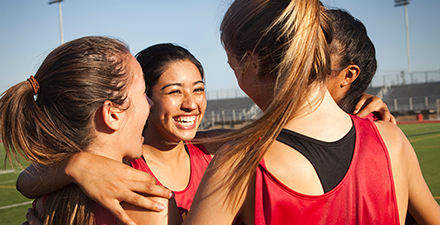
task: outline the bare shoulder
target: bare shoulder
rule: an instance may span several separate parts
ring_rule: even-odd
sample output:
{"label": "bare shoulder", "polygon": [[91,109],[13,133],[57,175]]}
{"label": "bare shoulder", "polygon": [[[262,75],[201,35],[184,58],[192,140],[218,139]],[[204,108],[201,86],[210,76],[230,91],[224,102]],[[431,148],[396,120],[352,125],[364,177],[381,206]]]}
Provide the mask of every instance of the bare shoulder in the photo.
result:
{"label": "bare shoulder", "polygon": [[210,155],[215,155],[216,153],[224,143],[225,142],[210,142],[209,139],[215,137],[216,137],[227,134],[235,130],[231,129],[211,129],[213,130],[199,131],[198,131],[196,135],[195,140],[200,140]]}
{"label": "bare shoulder", "polygon": [[405,149],[409,143],[409,142],[404,134],[398,126],[392,123],[383,121],[376,121],[375,124],[377,127],[379,132],[389,151],[393,152],[397,151],[401,151]]}
{"label": "bare shoulder", "polygon": [[232,132],[230,131],[235,131],[232,129],[210,129],[212,130],[199,131],[197,132],[196,137],[197,139],[208,138],[209,138],[226,134]]}

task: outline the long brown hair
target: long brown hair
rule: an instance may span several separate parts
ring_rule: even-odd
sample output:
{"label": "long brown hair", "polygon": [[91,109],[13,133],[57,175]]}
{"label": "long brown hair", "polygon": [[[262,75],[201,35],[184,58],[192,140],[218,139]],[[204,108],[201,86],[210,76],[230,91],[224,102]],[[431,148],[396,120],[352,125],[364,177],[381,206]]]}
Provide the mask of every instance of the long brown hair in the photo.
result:
{"label": "long brown hair", "polygon": [[236,207],[237,201],[244,191],[244,185],[248,184],[250,178],[263,157],[267,149],[287,122],[305,110],[302,106],[311,89],[325,86],[326,78],[330,70],[330,61],[328,46],[332,38],[332,31],[331,21],[321,3],[317,0],[236,0],[226,13],[221,25],[221,38],[226,51],[238,59],[245,59],[246,55],[250,52],[258,56],[260,78],[272,77],[274,84],[273,99],[262,117],[253,123],[235,132],[229,137],[223,139],[234,140],[227,148],[223,148],[216,156],[210,168],[213,172],[220,171],[228,171],[222,186],[227,190],[229,198],[228,203]]}
{"label": "long brown hair", "polygon": [[[95,114],[107,99],[123,110],[126,109],[127,87],[131,79],[126,71],[124,61],[130,53],[127,46],[120,41],[103,37],[83,37],[64,44],[52,51],[45,59],[35,75],[35,80],[39,85],[39,89],[34,89],[30,82],[24,81],[15,85],[3,93],[0,102],[0,133],[8,158],[22,156],[32,163],[39,165],[59,165],[76,153],[88,148],[94,137],[92,131],[95,125]],[[73,185],[55,193],[49,197],[46,207],[45,223],[60,224],[83,224],[91,218],[92,201],[85,196],[77,186]],[[60,204],[61,199],[69,204]]]}

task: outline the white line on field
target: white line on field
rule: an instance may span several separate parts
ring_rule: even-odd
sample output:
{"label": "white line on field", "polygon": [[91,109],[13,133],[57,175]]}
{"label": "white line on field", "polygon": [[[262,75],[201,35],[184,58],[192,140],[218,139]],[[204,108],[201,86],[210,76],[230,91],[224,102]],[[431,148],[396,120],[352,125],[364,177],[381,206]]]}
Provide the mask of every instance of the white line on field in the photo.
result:
{"label": "white line on field", "polygon": [[16,171],[12,170],[1,170],[0,173],[1,174],[13,173]]}
{"label": "white line on field", "polygon": [[19,203],[6,206],[4,206],[0,207],[0,210],[5,209],[16,207],[24,205],[30,204],[34,201],[26,201],[28,202]]}
{"label": "white line on field", "polygon": [[8,183],[17,181],[15,180],[7,180],[5,181],[1,181],[0,184]]}

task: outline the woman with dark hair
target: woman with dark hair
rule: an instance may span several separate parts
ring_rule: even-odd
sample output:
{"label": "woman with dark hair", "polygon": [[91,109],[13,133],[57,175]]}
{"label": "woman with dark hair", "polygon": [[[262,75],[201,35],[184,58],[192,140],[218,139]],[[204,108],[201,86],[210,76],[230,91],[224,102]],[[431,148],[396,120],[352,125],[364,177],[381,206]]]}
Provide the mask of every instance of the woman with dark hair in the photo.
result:
{"label": "woman with dark hair", "polygon": [[[153,175],[159,185],[163,185],[174,191],[176,201],[182,220],[186,217],[199,183],[205,170],[213,155],[222,143],[191,144],[191,140],[195,137],[200,138],[206,138],[229,132],[229,130],[215,130],[196,132],[201,121],[206,107],[206,100],[204,92],[204,73],[200,62],[184,48],[171,44],[158,44],[143,50],[135,56],[142,67],[146,86],[146,93],[153,101],[155,105],[151,112],[143,134],[145,139],[142,158],[130,162],[132,167]],[[146,215],[145,210],[122,203],[129,215],[139,223],[143,223],[148,218],[150,222],[155,215]],[[20,184],[20,190],[25,193],[29,193],[25,186]],[[90,181],[79,185],[91,186]],[[46,192],[39,183],[36,189],[41,189]],[[105,159],[101,159],[99,163],[104,165]],[[99,170],[92,173],[99,174]],[[93,188],[88,186],[87,191]],[[160,198],[155,200],[160,202]],[[56,184],[60,185],[61,181]],[[114,180],[116,178],[108,178]]]}
{"label": "woman with dark hair", "polygon": [[[140,65],[130,53],[127,46],[118,40],[102,37],[84,37],[65,43],[51,52],[45,59],[35,75],[5,91],[0,100],[0,133],[8,158],[22,156],[34,165],[59,166],[72,156],[80,152],[88,152],[122,162],[122,158],[135,159],[142,155],[142,132],[151,105],[145,94],[145,86]],[[114,216],[87,197],[78,186],[72,184],[47,196],[44,205],[44,209],[38,216],[45,224],[106,224],[117,221]]]}
{"label": "woman with dark hair", "polygon": [[367,34],[367,31],[363,23],[345,11],[340,9],[329,9],[328,12],[332,19],[334,32],[333,40],[329,46],[331,61],[331,75],[327,87],[332,96],[340,107],[347,113],[353,113],[357,104],[370,84],[376,71],[377,65],[374,46]]}
{"label": "woman with dark hair", "polygon": [[[163,185],[173,191],[181,219],[185,218],[204,172],[212,158],[212,154],[219,148],[216,144],[192,144],[191,140],[197,135],[206,135],[215,133],[217,131],[201,132],[196,132],[205,114],[206,102],[203,66],[188,50],[176,45],[167,43],[154,45],[139,52],[136,57],[142,67],[146,84],[146,93],[155,103],[145,127],[143,135],[145,139],[143,149],[143,157],[130,162],[132,167],[152,174],[156,178],[158,185]],[[141,225],[145,217],[141,209],[137,207],[137,211],[129,210],[129,215]]]}
{"label": "woman with dark hair", "polygon": [[[227,132],[229,130],[214,130],[202,132],[196,132],[202,120],[206,107],[206,100],[204,82],[204,72],[201,63],[187,50],[174,44],[166,43],[154,45],[139,52],[135,57],[142,67],[146,86],[145,93],[153,100],[154,104],[142,134],[144,138],[141,158],[126,162],[136,169],[151,174],[159,185],[165,186],[174,192],[174,198],[178,207],[180,218],[184,219],[189,209],[201,179],[214,153],[221,144],[217,143],[192,144],[191,140],[196,136],[205,137]],[[123,202],[122,205],[130,217],[140,224],[147,223],[159,223],[164,220],[172,224],[174,217],[155,213]],[[65,178],[57,178],[54,187],[47,188],[39,184],[36,189],[26,184],[35,179],[24,175],[17,186],[22,193],[31,193],[40,191],[44,193],[53,188],[58,188],[68,182]],[[168,203],[159,198],[150,197],[149,199],[161,203],[166,207]],[[93,166],[109,163],[110,160],[101,159]],[[100,170],[92,172],[94,174],[100,174]],[[91,186],[90,182],[81,185]],[[94,187],[84,188],[88,191]],[[85,155],[86,159],[92,155]]]}

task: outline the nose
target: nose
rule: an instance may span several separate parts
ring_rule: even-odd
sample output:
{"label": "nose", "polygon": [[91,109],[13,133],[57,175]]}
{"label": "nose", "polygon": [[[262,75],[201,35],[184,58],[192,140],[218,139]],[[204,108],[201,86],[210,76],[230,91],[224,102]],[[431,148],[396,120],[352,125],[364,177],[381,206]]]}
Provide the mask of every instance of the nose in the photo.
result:
{"label": "nose", "polygon": [[185,95],[181,106],[182,110],[187,111],[192,111],[196,109],[197,109],[197,102],[194,96],[190,94],[186,94],[188,95]]}

